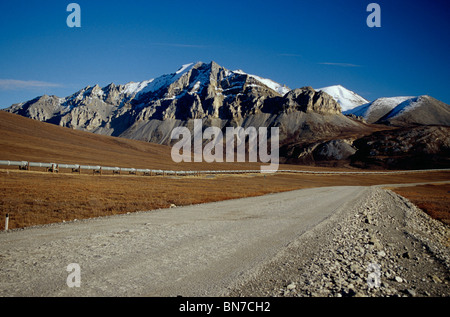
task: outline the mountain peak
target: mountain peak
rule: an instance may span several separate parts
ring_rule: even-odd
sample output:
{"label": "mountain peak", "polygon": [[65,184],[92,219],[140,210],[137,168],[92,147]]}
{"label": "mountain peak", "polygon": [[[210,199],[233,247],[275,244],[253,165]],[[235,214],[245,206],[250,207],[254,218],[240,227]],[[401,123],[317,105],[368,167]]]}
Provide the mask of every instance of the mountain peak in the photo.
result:
{"label": "mountain peak", "polygon": [[342,111],[344,111],[369,103],[369,101],[352,91],[338,84],[339,85],[335,85],[322,88],[315,90],[327,92],[331,96],[341,105]]}
{"label": "mountain peak", "polygon": [[185,73],[191,70],[192,69],[197,69],[199,68],[206,67],[209,69],[214,69],[221,68],[221,66],[214,61],[208,62],[210,63],[205,63],[201,61],[196,61],[198,62],[193,62],[181,65],[179,69],[174,73],[176,74],[180,74]]}

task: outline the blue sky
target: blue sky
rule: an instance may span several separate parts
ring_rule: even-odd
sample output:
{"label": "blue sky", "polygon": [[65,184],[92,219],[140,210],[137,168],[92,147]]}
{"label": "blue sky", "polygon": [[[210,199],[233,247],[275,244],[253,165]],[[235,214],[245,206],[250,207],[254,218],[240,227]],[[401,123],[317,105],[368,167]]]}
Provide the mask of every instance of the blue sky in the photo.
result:
{"label": "blue sky", "polygon": [[[269,78],[292,88],[307,86],[318,88],[336,84],[340,84],[370,100],[380,97],[430,95],[450,104],[449,76],[450,72],[450,2],[446,0],[416,1],[330,0],[302,1],[162,1],[140,0],[116,1],[112,0],[44,1],[5,1],[0,1],[0,109],[45,94],[65,97],[86,86],[98,84],[103,87],[112,82],[118,84],[149,79],[175,71],[183,64],[199,61],[208,62],[212,60],[231,70],[241,69],[249,73]],[[381,28],[369,28],[366,24],[367,4],[377,2],[381,8]],[[81,6],[81,28],[68,28],[66,7],[72,1]]]}

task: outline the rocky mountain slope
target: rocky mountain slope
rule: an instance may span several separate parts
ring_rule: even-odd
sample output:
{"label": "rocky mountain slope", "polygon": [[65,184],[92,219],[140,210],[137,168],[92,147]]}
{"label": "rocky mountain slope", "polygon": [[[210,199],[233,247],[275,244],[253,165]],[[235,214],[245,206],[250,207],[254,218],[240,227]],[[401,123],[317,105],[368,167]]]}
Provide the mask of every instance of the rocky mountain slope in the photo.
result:
{"label": "rocky mountain slope", "polygon": [[430,96],[425,95],[406,100],[398,105],[392,110],[377,121],[377,123],[387,124],[397,126],[426,125],[437,125],[450,126],[450,106]]}
{"label": "rocky mountain slope", "polygon": [[368,136],[356,140],[353,145],[357,150],[351,158],[352,164],[354,166],[365,168],[402,169],[433,168],[446,168],[450,167],[450,127],[442,126],[419,126],[415,127],[405,127],[392,130],[376,132]]}
{"label": "rocky mountain slope", "polygon": [[393,109],[398,105],[404,101],[409,99],[413,97],[390,97],[388,98],[379,98],[369,103],[364,104],[348,110],[343,111],[343,114],[348,115],[352,115],[363,118],[369,123],[374,123]]}
{"label": "rocky mountain slope", "polygon": [[363,117],[369,123],[378,123],[399,126],[424,125],[441,125],[450,126],[450,106],[430,96],[425,95],[416,97],[402,97],[380,98],[372,102],[342,112],[347,115],[353,115]]}
{"label": "rocky mountain slope", "polygon": [[284,140],[335,135],[344,130],[360,131],[368,129],[365,125],[341,115],[341,106],[327,93],[307,87],[292,90],[270,80],[246,73],[240,70],[231,71],[214,62],[208,63],[185,64],[176,72],[143,82],[120,85],[111,84],[103,88],[97,86],[87,87],[65,98],[53,96],[42,96],[28,102],[12,105],[7,111],[38,120],[76,129],[107,135],[117,136],[163,144],[170,144],[170,134],[174,127],[192,125],[192,119],[203,119],[205,127],[213,125],[222,128],[229,126],[280,127],[280,139]]}
{"label": "rocky mountain slope", "polygon": [[[176,72],[141,82],[131,82],[124,85],[110,84],[102,88],[98,85],[86,87],[65,98],[44,95],[23,103],[13,105],[5,111],[41,121],[73,129],[87,131],[103,135],[115,136],[167,145],[177,142],[169,137],[174,127],[185,126],[192,129],[194,119],[202,119],[203,127],[217,126],[224,132],[225,127],[280,127],[280,162],[285,163],[318,164],[332,165],[353,164],[359,167],[378,166],[403,168],[400,163],[410,156],[408,150],[394,154],[390,152],[391,157],[382,164],[374,164],[371,157],[365,149],[376,143],[382,153],[384,147],[392,147],[383,141],[398,138],[397,127],[410,128],[409,143],[413,144],[426,137],[430,131],[419,126],[450,126],[450,106],[429,96],[382,98],[369,102],[355,93],[339,85],[314,90],[310,87],[291,89],[275,82],[240,70],[231,71],[213,62],[207,63],[199,62],[184,65]],[[439,159],[447,154],[445,145],[427,139],[438,148],[434,153],[422,153],[423,147],[415,148],[417,155],[433,156],[432,162],[437,162],[440,167],[450,163]],[[410,165],[418,168],[430,165],[422,160]],[[449,131],[445,129],[439,132],[443,138],[449,138]],[[379,144],[369,137],[384,138]],[[398,143],[399,149],[407,148]],[[385,131],[378,134],[372,134],[377,131]]]}

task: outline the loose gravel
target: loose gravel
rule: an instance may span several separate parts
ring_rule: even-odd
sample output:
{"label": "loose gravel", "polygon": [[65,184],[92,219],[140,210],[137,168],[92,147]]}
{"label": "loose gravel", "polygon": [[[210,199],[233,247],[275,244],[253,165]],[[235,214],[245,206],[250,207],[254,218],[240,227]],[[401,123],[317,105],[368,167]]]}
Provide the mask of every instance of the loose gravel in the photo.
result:
{"label": "loose gravel", "polygon": [[351,208],[334,214],[330,219],[306,233],[280,253],[273,261],[262,268],[250,278],[229,291],[228,296],[301,297],[343,297],[356,296],[383,297],[387,296],[406,297],[450,296],[450,256],[449,252],[450,240],[449,227],[438,221],[431,218],[406,199],[389,190],[373,186],[367,195]]}

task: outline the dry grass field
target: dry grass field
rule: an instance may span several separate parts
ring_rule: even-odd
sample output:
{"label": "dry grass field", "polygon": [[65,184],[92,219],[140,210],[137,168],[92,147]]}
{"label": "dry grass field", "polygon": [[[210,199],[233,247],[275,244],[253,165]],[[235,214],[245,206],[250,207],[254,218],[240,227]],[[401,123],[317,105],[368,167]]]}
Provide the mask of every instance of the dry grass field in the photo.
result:
{"label": "dry grass field", "polygon": [[407,187],[399,187],[393,189],[396,193],[408,199],[418,207],[435,219],[437,219],[450,226],[450,183],[445,184],[436,184],[422,185]]}
{"label": "dry grass field", "polygon": [[12,229],[44,224],[140,211],[167,208],[173,204],[177,206],[195,204],[253,196],[311,187],[346,185],[369,185],[389,183],[404,183],[449,180],[450,172],[435,172],[404,175],[337,175],[290,174],[284,173],[269,175],[255,174],[223,176],[177,177],[118,175],[103,175],[59,173],[59,174],[0,169],[0,229],[4,229],[4,221],[6,213],[10,214],[9,228]]}
{"label": "dry grass field", "polygon": [[[10,214],[9,229],[28,227],[37,225],[162,208],[210,202],[305,188],[323,186],[388,184],[426,182],[450,180],[450,172],[434,172],[407,174],[373,175],[323,175],[279,173],[275,174],[219,175],[206,175],[199,177],[176,177],[125,175],[94,175],[86,170],[80,175],[63,170],[57,174],[45,172],[42,168],[32,168],[32,171],[19,171],[17,167],[4,168],[0,166],[0,229],[4,229],[5,214]],[[0,160],[23,160],[27,161],[158,169],[182,170],[259,169],[259,163],[183,163],[177,164],[172,161],[169,147],[138,141],[98,135],[87,132],[78,131],[47,124],[0,111]],[[331,169],[309,166],[281,165],[279,169],[326,170]],[[448,195],[442,194],[441,199],[444,206],[448,201]],[[423,192],[425,196],[431,195],[433,191]],[[331,170],[352,170],[344,167]]]}
{"label": "dry grass field", "polygon": [[274,185],[267,190],[262,182],[249,182],[245,176],[221,179],[217,178],[192,178],[125,176],[103,176],[16,172],[8,171],[0,171],[0,208],[3,220],[6,212],[10,214],[10,229],[35,225],[138,211],[170,207],[172,204],[177,205],[194,204],[241,197],[253,195],[261,195],[269,192],[290,189],[290,187]]}

